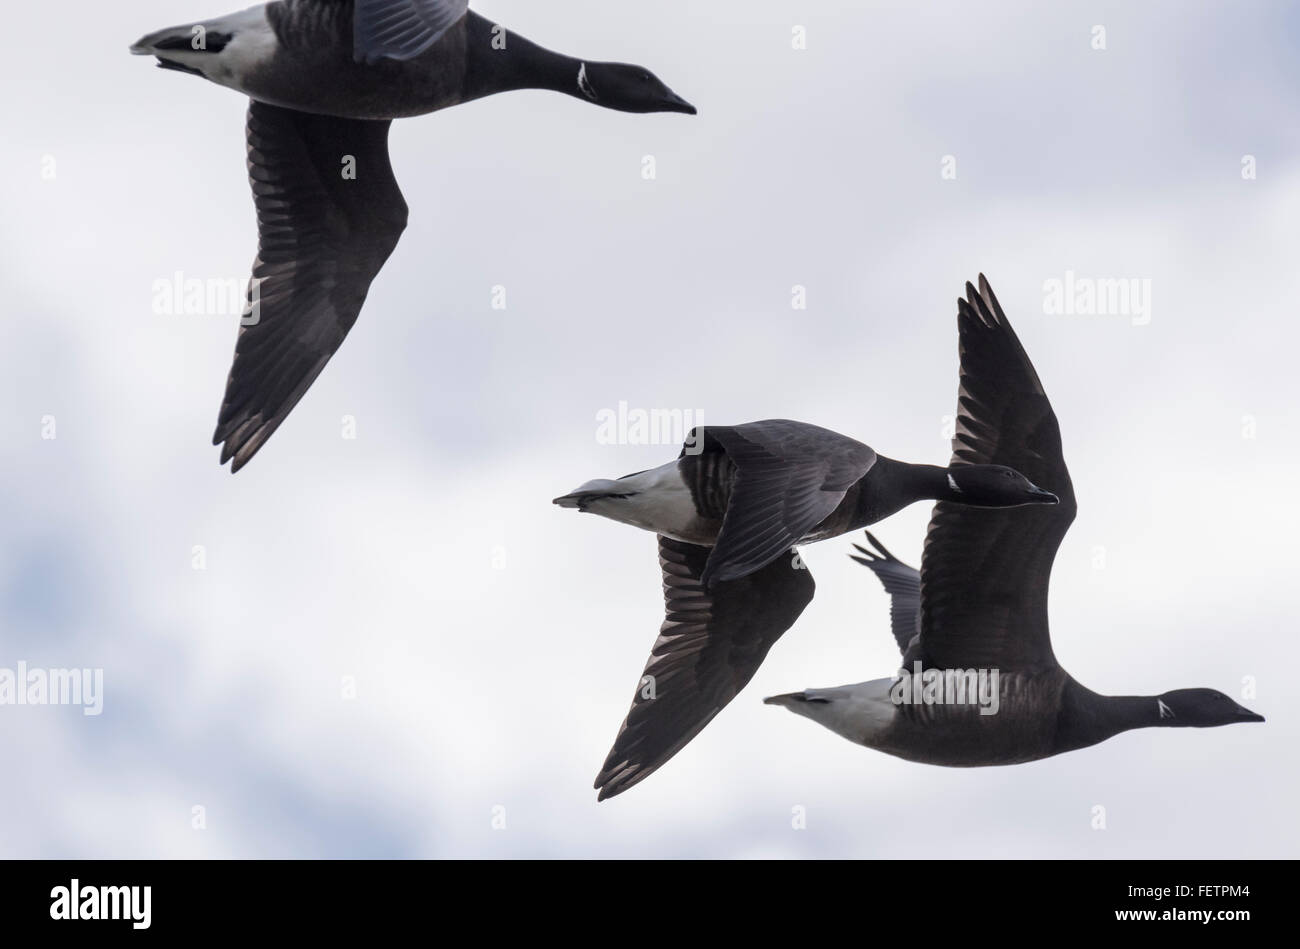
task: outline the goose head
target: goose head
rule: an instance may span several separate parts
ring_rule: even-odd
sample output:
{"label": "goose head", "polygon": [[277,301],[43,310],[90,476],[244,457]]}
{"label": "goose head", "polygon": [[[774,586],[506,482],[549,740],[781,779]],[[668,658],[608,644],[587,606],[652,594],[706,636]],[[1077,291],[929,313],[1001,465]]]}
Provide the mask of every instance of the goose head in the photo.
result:
{"label": "goose head", "polygon": [[1054,494],[1038,487],[1017,471],[1009,467],[998,465],[957,465],[947,469],[948,499],[972,506],[989,507],[1010,507],[1031,504],[1058,504],[1060,499]]}
{"label": "goose head", "polygon": [[1158,724],[1168,727],[1210,727],[1247,722],[1264,722],[1264,717],[1244,707],[1222,692],[1206,688],[1189,688],[1170,691],[1156,697],[1156,713]]}
{"label": "goose head", "polygon": [[615,110],[633,113],[674,112],[693,115],[697,113],[696,108],[676,94],[645,67],[619,63],[585,63],[580,64],[576,80],[578,93],[594,103]]}

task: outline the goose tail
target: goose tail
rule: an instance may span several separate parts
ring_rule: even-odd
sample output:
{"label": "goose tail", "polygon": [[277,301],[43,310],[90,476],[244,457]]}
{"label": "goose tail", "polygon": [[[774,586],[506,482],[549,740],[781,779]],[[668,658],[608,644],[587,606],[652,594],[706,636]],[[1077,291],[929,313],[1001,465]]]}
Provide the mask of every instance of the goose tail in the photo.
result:
{"label": "goose tail", "polygon": [[632,491],[627,484],[615,480],[597,479],[584,484],[570,493],[554,499],[552,503],[564,508],[574,508],[584,512],[591,502],[602,499],[618,499],[627,497]]}
{"label": "goose tail", "polygon": [[230,33],[211,28],[206,23],[171,27],[151,33],[137,40],[130,48],[132,55],[155,55],[163,62],[171,60],[179,54],[185,56],[199,56],[221,52],[232,38]]}
{"label": "goose tail", "polygon": [[172,27],[145,35],[130,46],[130,53],[134,55],[154,55],[157,51],[166,49],[168,45],[173,44],[182,37],[182,27]]}

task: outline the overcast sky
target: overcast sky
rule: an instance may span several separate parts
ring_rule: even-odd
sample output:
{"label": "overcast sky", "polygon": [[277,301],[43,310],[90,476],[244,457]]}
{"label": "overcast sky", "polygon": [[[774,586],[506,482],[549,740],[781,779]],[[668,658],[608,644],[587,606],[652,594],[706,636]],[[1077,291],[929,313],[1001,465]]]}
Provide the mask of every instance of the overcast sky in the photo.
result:
{"label": "overcast sky", "polygon": [[[156,312],[156,281],[246,279],[256,245],[239,95],[126,54],[142,33],[226,12],[208,0],[12,6],[0,76],[7,144],[0,151],[0,370],[5,530],[0,541],[0,667],[103,668],[103,714],[67,707],[0,707],[0,855],[16,856],[1298,857],[1299,727],[1286,709],[1298,656],[1295,602],[1297,423],[1300,15],[1279,3],[1052,3],[496,0],[477,9],[543,45],[585,58],[642,62],[701,110],[699,116],[614,114],[550,92],[516,92],[395,125],[390,148],[411,221],[347,343],[257,459],[232,478],[210,444],[239,317]],[[673,457],[675,445],[601,444],[596,414],[619,406],[689,410],[716,424],[788,416],[842,431],[897,459],[944,464],[957,380],[955,297],[981,270],[988,275],[1053,399],[1081,509],[1052,575],[1051,618],[1056,656],[1087,687],[1118,695],[1200,686],[1222,689],[1268,717],[1265,726],[1137,731],[1077,753],[1014,768],[936,769],[868,751],[760,699],[766,694],[885,677],[897,666],[885,595],[839,537],[804,549],[818,595],[738,699],[665,768],[624,795],[597,806],[592,788],[663,616],[653,536],[548,503],[584,480],[644,469]],[[1066,276],[1150,280],[1150,317],[1046,313],[1044,286]],[[897,556],[917,564],[929,507],[917,504],[877,528]],[[807,310],[792,309],[792,287],[806,287]]]}

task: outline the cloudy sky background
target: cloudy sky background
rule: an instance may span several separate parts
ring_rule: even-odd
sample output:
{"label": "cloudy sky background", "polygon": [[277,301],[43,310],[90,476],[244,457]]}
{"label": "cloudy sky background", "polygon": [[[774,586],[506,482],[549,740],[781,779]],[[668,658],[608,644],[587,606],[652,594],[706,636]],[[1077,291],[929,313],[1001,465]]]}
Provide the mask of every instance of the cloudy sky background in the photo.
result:
{"label": "cloudy sky background", "polygon": [[[625,116],[542,91],[506,95],[395,125],[390,145],[412,219],[347,344],[256,461],[232,478],[209,446],[238,317],[154,314],[153,282],[173,276],[245,280],[256,242],[239,95],[126,55],[139,34],[227,11],[195,0],[13,7],[0,77],[7,146],[0,150],[0,370],[5,530],[0,541],[0,666],[103,667],[107,692],[101,717],[65,707],[0,707],[0,855],[81,857],[386,856],[1297,857],[1300,730],[1286,710],[1295,667],[1296,398],[1294,393],[1300,203],[1300,15],[1282,3],[993,3],[491,1],[478,10],[548,47],[588,58],[642,62],[700,108],[700,116]],[[643,785],[598,807],[590,786],[624,713],[663,613],[653,536],[550,506],[549,499],[592,477],[619,475],[667,461],[675,447],[598,444],[596,412],[619,405],[697,410],[707,424],[789,416],[837,429],[899,459],[944,463],[956,385],[955,296],[981,270],[988,274],[1054,400],[1081,508],[1052,576],[1052,638],[1061,663],[1091,689],[1119,695],[1207,685],[1236,695],[1252,676],[1265,726],[1132,732],[1092,749],[1016,768],[961,770],[919,766],[863,749],[759,699],[769,693],[883,677],[896,667],[885,596],[840,538],[804,549],[819,594],[739,698],[682,753]],[[1152,320],[1044,314],[1043,283],[1066,274],[1151,280]],[[917,564],[929,508],[919,504],[878,527],[901,558]],[[808,310],[791,310],[793,285],[807,286]],[[794,25],[807,26],[808,49],[790,49]],[[1256,156],[1258,179],[1242,180],[1242,155]],[[957,180],[940,179],[942,156],[956,157]],[[506,286],[507,310],[491,309],[493,286]]]}

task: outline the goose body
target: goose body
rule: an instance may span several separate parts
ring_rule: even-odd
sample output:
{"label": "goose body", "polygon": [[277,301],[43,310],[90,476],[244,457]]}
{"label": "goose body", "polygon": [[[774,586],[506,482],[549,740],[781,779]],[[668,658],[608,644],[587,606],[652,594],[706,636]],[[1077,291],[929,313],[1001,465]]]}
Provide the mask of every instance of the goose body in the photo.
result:
{"label": "goose body", "polygon": [[[995,463],[1014,466],[1058,495],[1061,504],[1015,511],[981,510],[940,501],[931,517],[920,572],[900,561],[868,534],[873,550],[858,546],[858,561],[873,570],[891,596],[891,628],[903,658],[898,676],[832,689],[811,689],[765,699],[823,725],[853,742],[912,761],[943,766],[964,767],[1017,764],[1087,747],[1129,730],[1147,727],[1206,727],[1264,720],[1222,693],[1209,689],[1182,689],[1151,696],[1105,696],[1082,686],[1059,665],[1052,651],[1047,618],[1047,593],[1053,559],[1078,507],[1063,456],[1058,422],[1036,373],[982,274],[978,291],[968,283],[966,299],[959,301],[961,380],[952,466]],[[986,690],[943,691],[937,684],[946,676],[979,684]],[[926,701],[925,683],[935,684]]]}
{"label": "goose body", "polygon": [[498,93],[523,89],[555,90],[594,105],[630,113],[696,111],[642,66],[582,60],[552,52],[467,10],[467,0],[279,0],[220,18],[156,31],[136,42],[131,53],[155,56],[160,67],[199,76],[250,97],[247,128],[249,174],[258,215],[259,247],[232,366],[213,439],[236,472],[257,453],[305,393],[353,327],[372,282],[392,252],[406,225],[408,209],[392,172],[386,145],[392,119],[421,115]]}
{"label": "goose body", "polygon": [[983,715],[979,701],[956,704],[901,703],[895,700],[900,678],[892,677],[830,689],[810,689],[787,696],[766,698],[768,704],[785,704],[853,742],[911,761],[954,767],[1018,764],[1054,755],[1057,720],[1042,710],[1058,707],[1069,678],[1058,670],[1034,674],[998,674],[997,699],[984,706],[997,711]]}
{"label": "goose body", "polygon": [[[684,455],[659,467],[611,481],[599,480],[587,483],[554,503],[631,525],[686,542],[712,547],[718,542],[736,483],[737,466],[725,449]],[[843,497],[822,519],[789,540],[792,546],[826,539],[872,524],[932,490],[946,494],[949,490],[943,471],[927,466],[910,466],[872,454],[864,473],[843,492]],[[813,426],[787,420],[771,420],[728,428],[730,436],[743,437],[759,428],[791,426],[826,439],[828,443],[844,437]],[[865,453],[871,450],[854,442],[852,450]]]}
{"label": "goose body", "polygon": [[738,579],[764,567],[792,547],[833,537],[874,523],[921,499],[944,499],[959,503],[1002,507],[1055,503],[1056,498],[1008,467],[986,466],[952,472],[939,466],[903,463],[880,455],[861,442],[815,425],[780,418],[735,425],[692,429],[677,460],[621,478],[592,480],[553,501],[559,506],[595,514],[675,539],[712,548],[703,578],[705,584]]}
{"label": "goose body", "polygon": [[[190,72],[261,102],[293,110],[353,119],[380,120],[418,116],[501,92],[527,88],[548,89],[616,108],[635,106],[637,111],[695,111],[643,69],[639,78],[647,79],[644,99],[623,95],[622,81],[606,84],[606,77],[621,64],[592,63],[549,51],[458,4],[460,15],[419,50],[399,59],[384,54],[368,60],[355,41],[356,17],[372,0],[280,0],[201,23],[165,29],[145,37],[132,46],[132,53],[156,56],[164,67]],[[377,0],[380,6],[402,6],[395,0]]]}

